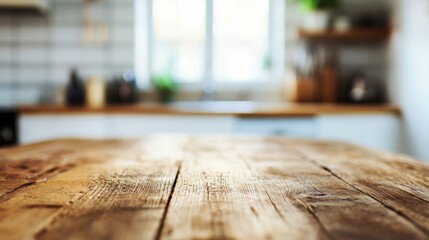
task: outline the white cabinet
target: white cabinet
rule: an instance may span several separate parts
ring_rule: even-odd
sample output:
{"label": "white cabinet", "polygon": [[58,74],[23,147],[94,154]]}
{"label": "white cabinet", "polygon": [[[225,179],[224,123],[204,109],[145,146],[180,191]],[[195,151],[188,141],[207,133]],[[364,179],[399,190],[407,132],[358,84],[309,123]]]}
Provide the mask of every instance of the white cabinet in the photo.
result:
{"label": "white cabinet", "polygon": [[27,115],[20,116],[20,143],[26,143],[57,138],[79,137],[84,138],[137,138],[148,134],[167,133],[200,134],[229,134],[233,133],[244,134],[271,135],[341,141],[381,150],[394,151],[399,151],[399,120],[397,116],[392,114],[350,115],[324,115],[313,117],[252,118],[238,118],[233,116],[207,115],[152,115],[130,114],[68,114],[54,115],[45,114]]}
{"label": "white cabinet", "polygon": [[39,114],[37,115],[21,115],[19,120],[20,134],[20,143],[27,143],[58,138],[71,138],[75,137],[88,138],[133,138],[141,137],[148,134],[165,133],[204,134],[225,134],[233,132],[236,124],[236,119],[232,116],[205,116],[165,115],[111,114],[72,114],[50,115]]}
{"label": "white cabinet", "polygon": [[140,137],[149,134],[175,133],[192,134],[207,134],[230,133],[234,132],[235,120],[234,116],[205,116],[165,115],[130,115],[123,114],[119,115],[108,115],[106,118],[108,128],[106,132],[107,137],[113,138],[118,137]]}
{"label": "white cabinet", "polygon": [[76,137],[95,138],[101,138],[105,137],[107,128],[104,115],[90,115],[86,114],[84,115],[28,115],[20,116],[19,121],[19,138],[21,143],[28,143],[56,138]]}
{"label": "white cabinet", "polygon": [[278,136],[300,137],[305,138],[313,138],[317,136],[316,122],[314,118],[296,118],[292,117],[290,118],[243,118],[239,120],[235,130],[239,133],[248,134],[273,135]]}
{"label": "white cabinet", "polygon": [[400,135],[399,137],[400,121],[396,115],[384,114],[372,114],[370,115],[326,115],[318,117],[317,121],[318,135],[318,139],[328,140],[343,141],[375,149],[396,152],[400,150]]}

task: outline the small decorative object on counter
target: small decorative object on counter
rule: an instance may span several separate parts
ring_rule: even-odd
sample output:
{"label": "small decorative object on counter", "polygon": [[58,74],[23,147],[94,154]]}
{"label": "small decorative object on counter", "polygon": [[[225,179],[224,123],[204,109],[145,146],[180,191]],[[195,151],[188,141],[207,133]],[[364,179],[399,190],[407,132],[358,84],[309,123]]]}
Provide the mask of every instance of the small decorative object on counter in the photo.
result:
{"label": "small decorative object on counter", "polygon": [[345,82],[346,82],[342,95],[342,102],[351,103],[381,103],[385,101],[385,95],[383,89],[384,89],[381,85],[381,81],[376,79],[370,78],[362,72],[355,72],[348,77]]}
{"label": "small decorative object on counter", "polygon": [[346,32],[350,30],[352,26],[351,21],[348,17],[344,16],[339,16],[335,18],[333,27],[336,32]]}
{"label": "small decorative object on counter", "polygon": [[286,84],[288,97],[290,101],[299,102],[324,102],[333,103],[338,101],[338,80],[339,76],[338,69],[338,58],[336,52],[329,48],[313,48],[301,51],[301,53],[297,56],[296,63],[294,67],[294,74],[290,70],[287,74]]}
{"label": "small decorative object on counter", "polygon": [[86,84],[86,98],[87,106],[93,108],[100,108],[104,106],[105,102],[105,93],[106,89],[105,88],[105,84],[102,78],[100,77],[91,77],[87,79]]}
{"label": "small decorative object on counter", "polygon": [[69,105],[77,106],[78,105],[83,105],[85,102],[85,88],[83,82],[79,76],[77,71],[76,69],[72,69],[70,73],[69,83],[68,84],[66,88],[66,103]]}
{"label": "small decorative object on counter", "polygon": [[298,55],[296,62],[295,68],[296,74],[296,78],[295,83],[288,85],[294,89],[288,92],[294,92],[292,101],[299,102],[315,102],[317,99],[317,74],[317,65],[315,56],[313,50],[302,50]]}
{"label": "small decorative object on counter", "polygon": [[323,48],[318,50],[318,69],[319,91],[320,91],[319,96],[319,101],[327,103],[334,103],[338,101],[338,97],[339,93],[338,89],[339,81],[339,62],[337,54],[333,49],[327,48]]}
{"label": "small decorative object on counter", "polygon": [[134,72],[130,71],[125,71],[122,76],[115,79],[108,84],[107,91],[107,99],[108,103],[113,104],[127,104],[134,103],[138,101],[138,89]]}
{"label": "small decorative object on counter", "polygon": [[341,0],[294,0],[300,4],[301,9],[305,11],[305,14],[303,20],[302,26],[304,30],[313,31],[325,31],[329,29],[330,22],[332,15],[332,11],[339,6]]}
{"label": "small decorative object on counter", "polygon": [[174,96],[176,92],[177,88],[176,82],[174,80],[170,75],[166,74],[162,75],[160,75],[154,78],[153,82],[156,93],[157,91],[159,101],[163,103],[168,103],[174,100]]}

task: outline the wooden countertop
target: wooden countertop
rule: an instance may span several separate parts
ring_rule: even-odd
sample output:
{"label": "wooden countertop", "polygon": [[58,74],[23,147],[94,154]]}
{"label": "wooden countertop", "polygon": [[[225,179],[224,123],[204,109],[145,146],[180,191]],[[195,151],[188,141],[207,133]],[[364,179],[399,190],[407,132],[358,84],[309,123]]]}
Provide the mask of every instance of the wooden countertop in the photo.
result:
{"label": "wooden countertop", "polygon": [[279,138],[187,136],[152,136],[139,140],[115,140],[95,141],[72,139],[54,141],[0,150],[0,239],[230,239],[429,239],[429,166],[419,162],[396,155],[376,152],[344,144]]}
{"label": "wooden countertop", "polygon": [[400,111],[398,107],[390,105],[352,105],[330,104],[298,104],[276,103],[233,102],[182,102],[169,105],[153,104],[145,104],[117,106],[108,106],[101,108],[75,107],[61,106],[22,106],[17,109],[21,114],[115,114],[141,114],[180,115],[232,115],[240,117],[271,117],[294,116],[313,116],[325,114],[392,114],[399,115]]}

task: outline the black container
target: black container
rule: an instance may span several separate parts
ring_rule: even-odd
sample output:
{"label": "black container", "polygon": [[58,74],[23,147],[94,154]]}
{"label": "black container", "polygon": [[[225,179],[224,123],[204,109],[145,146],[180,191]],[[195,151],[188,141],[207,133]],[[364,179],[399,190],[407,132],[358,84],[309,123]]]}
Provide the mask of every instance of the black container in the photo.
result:
{"label": "black container", "polygon": [[16,111],[10,110],[1,110],[0,108],[0,147],[9,146],[18,144],[18,128],[17,119],[18,119]]}
{"label": "black container", "polygon": [[85,89],[83,81],[81,79],[78,74],[76,69],[72,69],[70,73],[70,79],[66,89],[66,102],[68,105],[77,106],[84,105],[85,103]]}

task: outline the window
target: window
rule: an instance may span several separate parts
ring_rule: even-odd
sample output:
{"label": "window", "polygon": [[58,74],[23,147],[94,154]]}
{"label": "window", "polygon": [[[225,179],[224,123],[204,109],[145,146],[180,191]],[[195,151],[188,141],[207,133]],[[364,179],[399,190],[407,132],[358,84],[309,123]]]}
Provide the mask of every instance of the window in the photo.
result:
{"label": "window", "polygon": [[152,0],[153,22],[153,33],[152,31],[153,41],[152,69],[154,75],[166,73],[173,75],[174,78],[182,82],[193,82],[200,81],[204,76],[205,38],[206,4],[204,0]]}
{"label": "window", "polygon": [[146,82],[152,77],[161,74],[169,74],[180,83],[189,84],[209,82],[222,83],[235,83],[266,82],[281,76],[283,69],[284,41],[280,40],[284,31],[284,21],[282,13],[284,12],[283,0],[138,0],[136,6],[137,11],[136,28],[136,67],[138,75]]}

